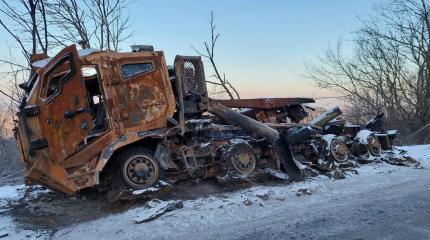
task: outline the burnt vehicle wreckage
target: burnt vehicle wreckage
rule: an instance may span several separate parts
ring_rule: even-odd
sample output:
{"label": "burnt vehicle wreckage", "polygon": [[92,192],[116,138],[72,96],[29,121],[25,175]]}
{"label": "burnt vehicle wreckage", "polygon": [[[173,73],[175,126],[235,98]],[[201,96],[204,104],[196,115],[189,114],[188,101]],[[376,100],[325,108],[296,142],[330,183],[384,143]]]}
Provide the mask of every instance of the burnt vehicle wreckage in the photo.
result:
{"label": "burnt vehicle wreckage", "polygon": [[330,170],[335,163],[345,162],[351,156],[378,155],[382,148],[391,149],[395,133],[386,131],[382,124],[382,115],[379,115],[365,126],[348,124],[336,119],[341,113],[340,108],[334,108],[306,123],[302,123],[307,116],[305,103],[314,103],[312,98],[280,98],[217,100],[208,97],[203,65],[200,57],[176,56],[173,67],[167,67],[163,52],[154,50],[149,46],[139,45],[133,47],[133,52],[110,52],[85,49],[77,51],[75,44],[65,48],[52,58],[34,55],[32,63],[33,74],[29,81],[20,85],[27,93],[17,114],[15,134],[20,152],[20,157],[26,169],[26,181],[43,185],[64,193],[72,195],[84,188],[96,187],[107,192],[109,200],[116,201],[126,192],[142,192],[187,178],[206,178],[233,173],[244,177],[266,168],[286,172],[290,178],[302,179],[309,167],[317,166]]}

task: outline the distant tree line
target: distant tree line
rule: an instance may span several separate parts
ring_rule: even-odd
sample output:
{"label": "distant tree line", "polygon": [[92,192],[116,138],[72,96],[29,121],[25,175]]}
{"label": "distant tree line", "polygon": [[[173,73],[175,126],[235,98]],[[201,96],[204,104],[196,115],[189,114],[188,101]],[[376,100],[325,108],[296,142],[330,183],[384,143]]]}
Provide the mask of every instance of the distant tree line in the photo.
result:
{"label": "distant tree line", "polygon": [[403,134],[407,134],[430,122],[430,0],[389,0],[374,6],[374,11],[362,20],[362,26],[352,35],[353,53],[345,54],[342,48],[344,41],[339,41],[335,47],[330,47],[321,58],[320,63],[307,66],[309,74],[319,87],[336,91],[342,94],[343,99],[350,105],[349,115],[358,120],[363,120],[380,111],[384,111],[389,127],[399,129]]}

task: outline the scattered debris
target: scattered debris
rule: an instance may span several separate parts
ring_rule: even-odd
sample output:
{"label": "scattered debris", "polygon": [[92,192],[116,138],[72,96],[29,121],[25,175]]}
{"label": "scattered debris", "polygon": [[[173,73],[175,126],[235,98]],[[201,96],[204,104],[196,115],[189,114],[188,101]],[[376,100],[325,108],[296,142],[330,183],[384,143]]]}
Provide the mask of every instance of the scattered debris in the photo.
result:
{"label": "scattered debris", "polygon": [[9,235],[9,233],[0,233],[0,238],[8,237]]}
{"label": "scattered debris", "polygon": [[228,184],[247,183],[251,183],[251,181],[248,177],[250,176],[246,176],[238,174],[234,172],[230,171],[224,176],[216,176],[216,179],[219,184],[224,185]]}
{"label": "scattered debris", "polygon": [[159,217],[168,212],[170,212],[176,209],[180,209],[183,208],[183,202],[181,201],[173,201],[175,200],[168,201],[152,200],[147,204],[149,208],[144,208],[135,219],[134,222],[138,224],[151,221]]}
{"label": "scattered debris", "polygon": [[251,200],[247,199],[242,203],[246,206],[250,206],[254,204],[253,203]]}
{"label": "scattered debris", "polygon": [[419,162],[415,159],[409,156],[398,155],[396,154],[387,154],[387,156],[381,157],[381,161],[385,162],[392,165],[401,166],[406,166],[411,167],[422,168],[422,167]]}
{"label": "scattered debris", "polygon": [[274,192],[273,191],[269,191],[267,192],[260,192],[256,193],[256,196],[264,201],[265,201],[269,200],[270,196],[274,194]]}
{"label": "scattered debris", "polygon": [[282,196],[277,196],[275,199],[279,201],[285,201],[286,198]]}
{"label": "scattered debris", "polygon": [[265,170],[264,168],[264,173],[265,173],[272,177],[276,179],[283,180],[289,180],[288,175],[285,173],[281,171],[272,169],[270,168],[266,168]]}
{"label": "scattered debris", "polygon": [[311,189],[307,188],[303,189],[298,189],[296,193],[296,196],[299,196],[312,195],[313,191]]}
{"label": "scattered debris", "polygon": [[343,174],[345,173],[339,170],[335,170],[333,174],[333,178],[337,180],[346,178],[345,174]]}

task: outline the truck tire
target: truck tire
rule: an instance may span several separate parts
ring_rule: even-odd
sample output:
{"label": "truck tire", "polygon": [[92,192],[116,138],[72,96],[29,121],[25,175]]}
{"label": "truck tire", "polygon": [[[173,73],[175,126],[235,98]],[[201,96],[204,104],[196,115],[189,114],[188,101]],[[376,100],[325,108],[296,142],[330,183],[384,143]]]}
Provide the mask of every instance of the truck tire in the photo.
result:
{"label": "truck tire", "polygon": [[229,147],[225,151],[223,158],[224,158],[224,162],[226,169],[222,172],[227,173],[231,171],[242,176],[247,176],[255,172],[258,166],[258,161],[257,156],[254,150],[250,144],[245,141],[237,139],[235,143],[230,143]]}
{"label": "truck tire", "polygon": [[144,147],[138,146],[134,146],[124,149],[118,156],[118,165],[116,171],[116,175],[114,179],[114,184],[119,184],[128,189],[143,189],[147,188],[152,187],[158,183],[161,179],[163,175],[162,169],[160,165],[154,157],[154,151]]}

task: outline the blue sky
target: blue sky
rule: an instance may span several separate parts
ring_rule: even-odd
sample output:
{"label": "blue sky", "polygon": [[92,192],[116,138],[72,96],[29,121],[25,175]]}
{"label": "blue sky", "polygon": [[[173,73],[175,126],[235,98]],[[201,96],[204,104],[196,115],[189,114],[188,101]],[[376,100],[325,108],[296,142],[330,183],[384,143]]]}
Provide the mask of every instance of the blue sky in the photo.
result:
{"label": "blue sky", "polygon": [[[351,34],[360,24],[359,17],[367,14],[371,9],[373,4],[382,0],[281,0],[264,1],[248,0],[186,0],[176,1],[162,0],[152,1],[142,0],[135,2],[130,10],[132,18],[132,28],[135,33],[123,46],[133,43],[152,44],[156,49],[165,51],[168,64],[172,64],[175,54],[196,55],[191,46],[202,49],[204,40],[209,40],[209,16],[212,9],[215,13],[217,28],[221,35],[217,46],[216,59],[219,67],[239,89],[243,97],[288,96],[318,96],[331,94],[314,88],[311,82],[304,79],[305,70],[304,62],[316,62],[325,49],[331,44],[335,44],[339,38],[346,40],[351,39]],[[209,76],[212,70],[208,65],[206,71]]]}
{"label": "blue sky", "polygon": [[[307,97],[330,96],[334,94],[314,87],[312,82],[305,79],[305,62],[317,62],[319,57],[330,44],[336,44],[339,38],[346,40],[351,39],[351,33],[361,25],[358,17],[363,16],[370,12],[373,4],[383,0],[269,0],[265,1],[247,0],[140,0],[134,0],[129,9],[131,17],[130,28],[135,34],[122,44],[122,51],[129,51],[129,44],[149,44],[154,46],[156,50],[163,50],[166,55],[167,64],[172,64],[176,54],[187,55],[196,55],[191,45],[203,50],[203,41],[209,40],[209,17],[212,9],[215,13],[217,31],[221,34],[217,45],[216,56],[216,61],[220,69],[237,88],[243,97],[264,97],[268,96],[281,97],[307,96]],[[0,39],[5,40],[0,49],[4,55],[8,55],[8,35],[2,30],[0,34]],[[209,77],[212,73],[212,68],[206,64],[206,73]]]}

